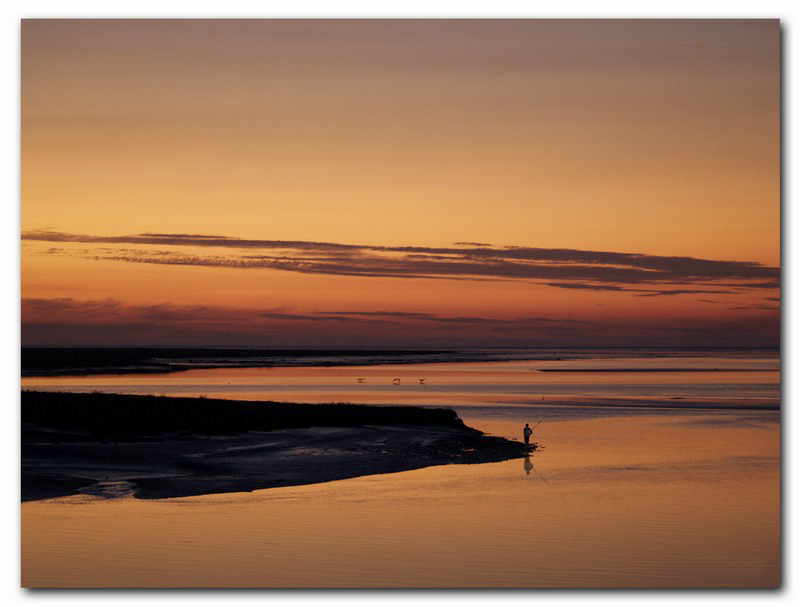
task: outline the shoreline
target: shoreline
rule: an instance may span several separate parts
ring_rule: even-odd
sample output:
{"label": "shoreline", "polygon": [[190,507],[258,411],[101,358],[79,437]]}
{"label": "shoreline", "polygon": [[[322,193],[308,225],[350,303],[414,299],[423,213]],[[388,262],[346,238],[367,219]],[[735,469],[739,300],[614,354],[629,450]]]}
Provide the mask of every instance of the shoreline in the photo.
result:
{"label": "shoreline", "polygon": [[[361,364],[388,364],[407,361],[404,357],[414,356],[424,362],[452,353],[452,350],[373,350],[339,349],[323,350],[295,349],[283,350],[199,348],[86,348],[22,347],[21,352],[21,377],[79,376],[112,374],[171,373],[197,369],[270,367],[277,366],[351,366]],[[340,357],[336,363],[330,361],[331,357]]]}
{"label": "shoreline", "polygon": [[316,483],[375,474],[398,472],[451,463],[487,463],[525,457],[537,448],[503,438],[489,436],[464,424],[451,409],[338,404],[320,405],[89,393],[22,391],[22,502],[84,493],[109,497],[124,495],[153,499],[244,491]]}
{"label": "shoreline", "polygon": [[[615,355],[637,355],[652,359],[654,351],[658,352],[658,358],[671,358],[677,354],[693,356],[701,352],[740,352],[761,353],[774,350],[767,348],[703,348],[697,349],[605,348],[465,349],[385,350],[334,349],[326,350],[298,349],[277,350],[236,348],[229,349],[180,347],[172,348],[138,347],[127,348],[93,347],[27,347],[21,349],[21,377],[26,378],[41,378],[101,375],[165,374],[204,369],[284,368],[303,367],[337,367],[514,361],[546,362],[591,359],[598,353],[608,353],[614,350]],[[536,369],[540,371],[562,371],[557,369]]]}

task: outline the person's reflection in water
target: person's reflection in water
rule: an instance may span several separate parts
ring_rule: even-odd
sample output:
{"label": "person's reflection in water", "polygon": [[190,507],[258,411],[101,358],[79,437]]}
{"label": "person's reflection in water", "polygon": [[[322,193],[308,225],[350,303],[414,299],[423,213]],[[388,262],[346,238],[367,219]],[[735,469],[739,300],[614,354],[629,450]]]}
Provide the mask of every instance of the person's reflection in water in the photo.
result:
{"label": "person's reflection in water", "polygon": [[524,457],[524,468],[527,475],[530,475],[530,471],[533,469],[533,465],[530,459],[530,456],[526,454]]}

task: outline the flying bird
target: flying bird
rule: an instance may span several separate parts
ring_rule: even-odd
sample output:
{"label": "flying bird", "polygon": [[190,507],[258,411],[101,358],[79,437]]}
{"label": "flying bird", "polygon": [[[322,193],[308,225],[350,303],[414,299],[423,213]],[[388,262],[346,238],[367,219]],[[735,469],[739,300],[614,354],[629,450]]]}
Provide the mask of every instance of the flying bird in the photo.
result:
{"label": "flying bird", "polygon": [[419,383],[424,385],[425,379],[427,378],[420,378],[419,381]]}
{"label": "flying bird", "polygon": [[393,383],[396,385],[400,383],[400,378],[395,378],[394,380],[393,378]]}
{"label": "flying bird", "polygon": [[365,379],[366,378],[357,378],[357,383],[363,383]]}

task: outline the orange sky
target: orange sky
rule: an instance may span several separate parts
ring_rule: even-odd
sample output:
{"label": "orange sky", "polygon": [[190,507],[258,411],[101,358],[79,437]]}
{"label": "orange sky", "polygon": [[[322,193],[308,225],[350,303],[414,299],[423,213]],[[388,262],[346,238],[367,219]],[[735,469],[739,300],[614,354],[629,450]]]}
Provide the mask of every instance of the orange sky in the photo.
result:
{"label": "orange sky", "polygon": [[25,20],[22,29],[22,344],[83,345],[433,346],[466,345],[777,345],[779,337],[780,191],[780,33],[778,21],[141,21]]}

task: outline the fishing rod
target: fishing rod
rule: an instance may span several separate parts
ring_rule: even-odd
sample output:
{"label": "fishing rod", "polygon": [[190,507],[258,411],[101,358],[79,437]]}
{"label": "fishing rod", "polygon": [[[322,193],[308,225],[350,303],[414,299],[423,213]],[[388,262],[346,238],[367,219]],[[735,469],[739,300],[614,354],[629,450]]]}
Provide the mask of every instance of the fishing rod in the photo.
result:
{"label": "fishing rod", "polygon": [[542,421],[547,417],[545,416],[530,430],[534,430],[538,425],[542,423]]}

